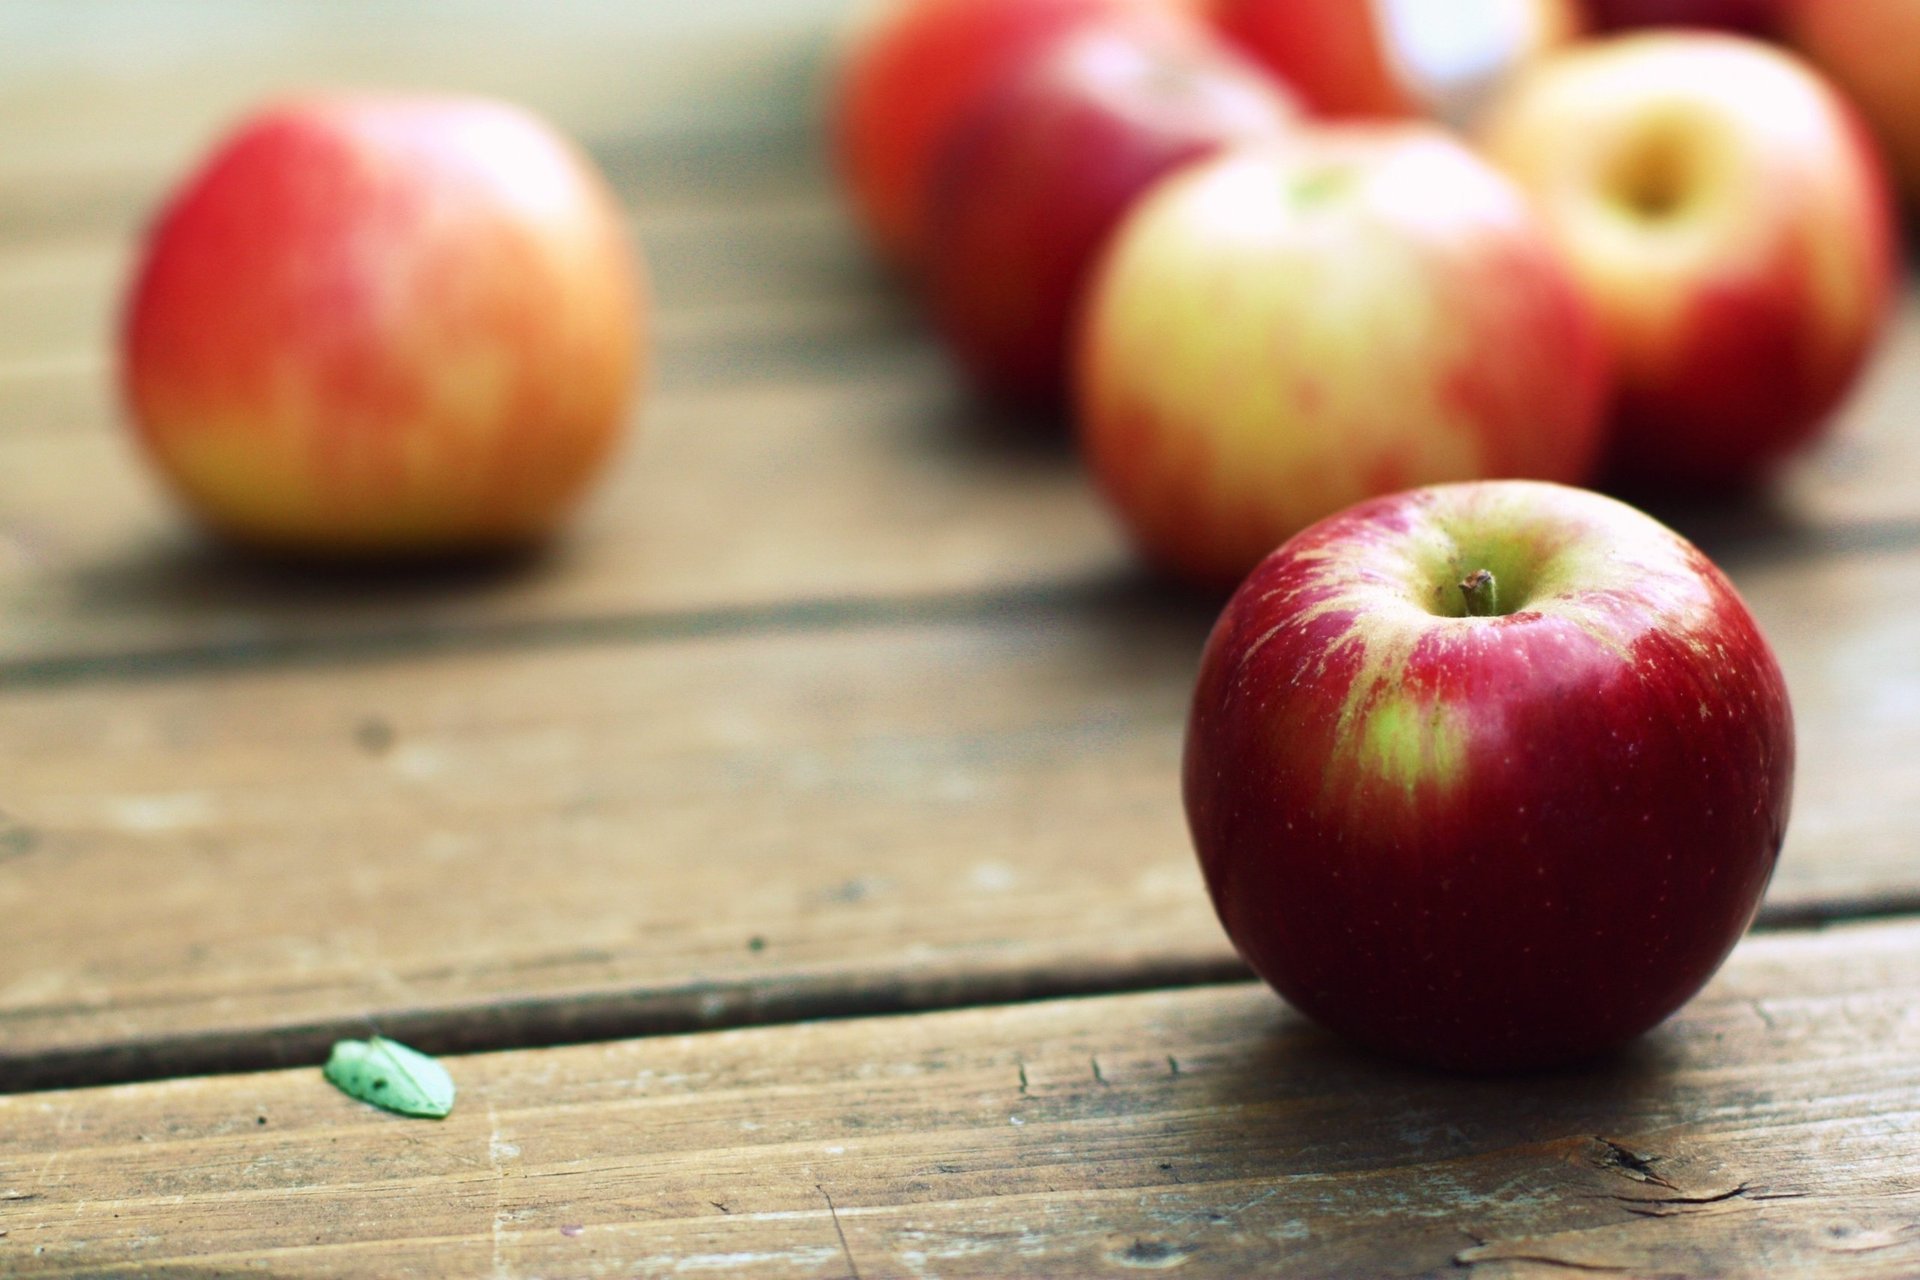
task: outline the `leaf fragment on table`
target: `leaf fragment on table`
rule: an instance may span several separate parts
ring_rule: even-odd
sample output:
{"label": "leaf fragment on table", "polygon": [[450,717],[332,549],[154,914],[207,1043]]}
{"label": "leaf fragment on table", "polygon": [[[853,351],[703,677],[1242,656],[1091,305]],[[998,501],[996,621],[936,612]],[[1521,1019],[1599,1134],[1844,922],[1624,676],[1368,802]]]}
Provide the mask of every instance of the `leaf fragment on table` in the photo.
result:
{"label": "leaf fragment on table", "polygon": [[455,1086],[448,1072],[438,1061],[398,1042],[376,1035],[365,1041],[343,1040],[335,1043],[324,1069],[325,1077],[349,1096],[401,1115],[434,1118],[447,1117],[455,1100]]}

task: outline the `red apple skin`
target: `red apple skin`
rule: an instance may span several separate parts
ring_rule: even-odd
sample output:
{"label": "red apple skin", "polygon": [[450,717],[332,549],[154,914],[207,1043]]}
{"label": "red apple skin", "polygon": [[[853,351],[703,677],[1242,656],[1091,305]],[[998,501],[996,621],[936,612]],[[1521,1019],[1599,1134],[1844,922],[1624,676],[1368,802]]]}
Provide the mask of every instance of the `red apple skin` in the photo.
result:
{"label": "red apple skin", "polygon": [[611,194],[573,147],[517,108],[475,99],[346,95],[293,100],[261,110],[226,140],[158,215],[124,313],[123,388],[140,440],[185,504],[212,528],[239,541],[282,552],[320,555],[443,554],[511,547],[548,536],[608,459],[636,386],[645,310],[644,285]]}
{"label": "red apple skin", "polygon": [[1635,489],[1728,490],[1753,487],[1822,433],[1885,330],[1898,277],[1895,216],[1879,159],[1853,111],[1813,70],[1785,51],[1732,35],[1655,31],[1592,42],[1535,69],[1494,109],[1481,136],[1486,152],[1534,194],[1553,233],[1602,316],[1619,381],[1606,473],[1614,483]]}
{"label": "red apple skin", "polygon": [[[1776,862],[1788,819],[1794,748],[1786,686],[1766,641],[1729,582],[1695,547],[1630,507],[1589,492],[1528,481],[1439,486],[1371,500],[1316,524],[1274,552],[1233,596],[1207,643],[1185,744],[1184,795],[1193,841],[1220,920],[1243,956],[1287,1001],[1326,1026],[1387,1054],[1445,1069],[1507,1072],[1566,1064],[1623,1043],[1667,1017],[1706,982],[1750,922]],[[1462,617],[1459,583],[1478,567],[1491,569],[1504,597],[1500,616]]]}
{"label": "red apple skin", "polygon": [[1597,459],[1608,378],[1597,323],[1521,192],[1458,142],[1431,125],[1331,125],[1298,133],[1282,144],[1222,155],[1183,169],[1150,191],[1124,220],[1094,278],[1077,347],[1075,392],[1081,448],[1105,495],[1148,560],[1172,575],[1209,588],[1231,588],[1271,550],[1306,525],[1355,501],[1419,484],[1508,476],[1582,482]]}
{"label": "red apple skin", "polygon": [[1884,147],[1909,202],[1920,207],[1920,72],[1916,72],[1915,51],[1920,48],[1920,0],[1785,0],[1787,37],[1791,44],[1829,75],[1865,116]]}
{"label": "red apple skin", "polygon": [[1081,25],[998,86],[956,125],[934,168],[926,294],[937,326],[977,387],[1003,400],[1038,408],[1055,408],[1065,398],[1067,355],[1073,315],[1099,250],[1132,202],[1154,181],[1181,165],[1236,144],[1279,137],[1292,128],[1297,112],[1283,89],[1190,24],[1134,17]]}
{"label": "red apple skin", "polygon": [[869,5],[841,36],[829,110],[828,129],[837,167],[870,244],[882,260],[910,278],[918,275],[926,232],[925,208],[930,166],[947,130],[978,96],[1056,38],[1089,19],[1112,15],[1117,9],[1144,7],[1146,0],[938,0],[887,0]]}
{"label": "red apple skin", "polygon": [[1775,37],[1780,31],[1784,0],[1584,0],[1595,32],[1611,32],[1651,26],[1681,26],[1722,30],[1762,38]]}
{"label": "red apple skin", "polygon": [[[1339,118],[1410,119],[1435,115],[1438,105],[1396,51],[1393,28],[1380,0],[1213,0],[1205,11],[1228,39],[1291,86],[1314,113]],[[1510,54],[1515,68],[1567,42],[1581,31],[1584,20],[1574,0],[1473,0],[1479,5],[1509,4],[1521,19],[1521,37]]]}

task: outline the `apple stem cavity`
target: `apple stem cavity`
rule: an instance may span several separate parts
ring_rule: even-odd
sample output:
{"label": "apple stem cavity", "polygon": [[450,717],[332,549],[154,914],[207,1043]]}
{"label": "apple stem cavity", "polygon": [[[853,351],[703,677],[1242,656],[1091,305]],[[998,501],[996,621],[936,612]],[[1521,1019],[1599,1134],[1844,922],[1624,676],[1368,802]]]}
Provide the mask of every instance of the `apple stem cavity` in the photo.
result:
{"label": "apple stem cavity", "polygon": [[1467,576],[1459,585],[1465,601],[1466,617],[1494,617],[1498,611],[1497,583],[1494,574],[1486,568],[1480,568]]}

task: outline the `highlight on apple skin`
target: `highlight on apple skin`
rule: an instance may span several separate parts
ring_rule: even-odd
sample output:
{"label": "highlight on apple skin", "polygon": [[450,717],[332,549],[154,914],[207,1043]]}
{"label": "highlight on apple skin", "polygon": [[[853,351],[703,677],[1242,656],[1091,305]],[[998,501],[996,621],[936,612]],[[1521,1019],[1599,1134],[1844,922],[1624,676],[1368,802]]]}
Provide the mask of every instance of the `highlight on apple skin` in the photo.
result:
{"label": "highlight on apple skin", "polygon": [[1607,472],[1614,484],[1682,490],[1731,489],[1755,485],[1818,435],[1853,384],[1886,325],[1897,277],[1894,213],[1877,155],[1852,110],[1818,75],[1791,54],[1738,36],[1663,31],[1596,41],[1554,59],[1521,80],[1489,117],[1482,137],[1487,153],[1535,195],[1550,228],[1601,315],[1619,380]]}
{"label": "highlight on apple skin", "polygon": [[1005,401],[1043,409],[1057,408],[1065,397],[1070,327],[1097,254],[1134,199],[1163,174],[1223,148],[1282,136],[1296,124],[1297,108],[1279,85],[1192,23],[1161,15],[1134,14],[1081,24],[982,96],[954,125],[932,168],[925,289],[935,323],[975,385]]}
{"label": "highlight on apple skin", "polygon": [[1433,125],[1330,125],[1263,148],[1229,153],[1184,169],[1149,191],[1117,231],[1093,283],[1078,344],[1074,386],[1082,450],[1102,490],[1147,558],[1178,578],[1229,587],[1281,542],[1315,520],[1360,499],[1424,483],[1508,476],[1584,481],[1597,455],[1608,379],[1598,325],[1522,192],[1503,176]]}
{"label": "highlight on apple skin", "polygon": [[1294,1006],[1323,1025],[1386,1054],[1449,1070],[1506,1071],[1563,1065],[1619,1045],[1660,1022],[1705,984],[1751,921],[1777,860],[1788,818],[1795,746],[1786,686],[1767,642],[1730,583],[1696,548],[1648,517],[1598,493],[1510,480],[1442,486],[1374,499],[1316,524],[1274,552],[1234,595],[1210,636],[1194,696],[1184,758],[1185,807],[1204,877],[1223,928],[1252,967]]}
{"label": "highlight on apple skin", "polygon": [[1521,68],[1578,36],[1585,20],[1577,0],[1208,0],[1204,10],[1233,43],[1292,86],[1315,113],[1337,118],[1439,118],[1463,124],[1488,92]]}
{"label": "highlight on apple skin", "polygon": [[143,446],[188,508],[219,534],[272,551],[319,556],[432,555],[512,548],[549,535],[603,467],[621,432],[638,379],[645,322],[645,286],[613,197],[583,155],[517,107],[479,99],[351,94],[287,100],[247,119],[176,193],[153,224],[123,318],[124,395]]}
{"label": "highlight on apple skin", "polygon": [[1902,183],[1907,200],[1920,207],[1920,68],[1916,68],[1916,51],[1920,49],[1920,0],[1782,0],[1787,39],[1836,83],[1869,121]]}

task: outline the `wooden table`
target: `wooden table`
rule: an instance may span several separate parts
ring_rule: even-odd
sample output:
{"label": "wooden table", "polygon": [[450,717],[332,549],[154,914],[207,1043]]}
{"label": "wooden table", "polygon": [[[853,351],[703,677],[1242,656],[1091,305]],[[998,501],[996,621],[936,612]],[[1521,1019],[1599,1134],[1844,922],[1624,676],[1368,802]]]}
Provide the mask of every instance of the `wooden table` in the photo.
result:
{"label": "wooden table", "polygon": [[[0,1275],[382,1276],[1190,1274],[1920,1275],[1920,494],[1920,316],[1913,307],[1836,439],[1751,505],[1666,513],[1728,567],[1776,641],[1796,701],[1803,761],[1792,834],[1759,928],[1700,999],[1626,1053],[1575,1071],[1503,1082],[1433,1076],[1373,1060],[1311,1029],[1243,974],[1209,914],[1182,828],[1175,779],[1184,701],[1213,604],[1161,588],[1136,570],[1069,453],[967,400],[910,311],[866,263],[828,186],[812,116],[831,0],[435,5],[180,3],[114,6],[11,0],[0,16],[0,1088]],[[659,287],[658,382],[634,442],[567,542],[536,562],[456,575],[305,577],[229,558],[192,537],[129,450],[114,407],[112,317],[145,215],[223,123],[268,91],[338,81],[423,84],[516,96],[583,138],[630,202]],[[335,1093],[316,1070],[330,1040],[374,1027],[448,1057],[462,1096],[446,1122],[400,1120]]]}

